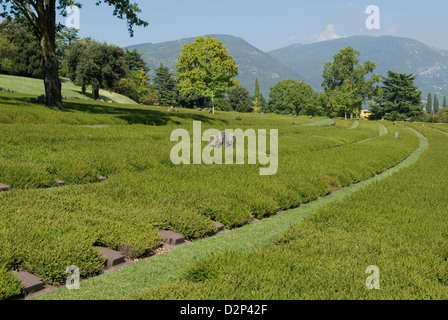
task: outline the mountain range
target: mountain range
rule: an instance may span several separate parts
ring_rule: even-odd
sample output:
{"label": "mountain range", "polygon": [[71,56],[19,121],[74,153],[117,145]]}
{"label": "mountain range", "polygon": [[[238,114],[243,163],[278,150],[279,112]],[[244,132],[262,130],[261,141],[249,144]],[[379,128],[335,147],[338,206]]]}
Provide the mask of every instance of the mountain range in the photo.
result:
{"label": "mountain range", "polygon": [[[369,60],[376,63],[377,68],[374,72],[386,77],[388,69],[397,72],[417,75],[416,84],[423,93],[424,100],[429,92],[442,96],[448,96],[448,51],[433,48],[413,39],[388,36],[375,37],[367,36],[356,36],[309,44],[297,44],[268,52],[263,52],[241,38],[228,35],[210,35],[223,42],[229,52],[235,59],[239,68],[238,81],[253,94],[255,78],[258,77],[263,95],[268,99],[270,88],[279,81],[287,79],[305,80],[316,90],[321,90],[323,64],[328,60],[332,61],[334,55],[341,49],[350,46],[361,53],[360,57],[361,61]],[[152,71],[159,66],[160,62],[173,69],[177,59],[184,45],[193,42],[196,38],[189,38],[154,44],[150,43],[126,47],[130,50],[136,49],[145,60]]]}

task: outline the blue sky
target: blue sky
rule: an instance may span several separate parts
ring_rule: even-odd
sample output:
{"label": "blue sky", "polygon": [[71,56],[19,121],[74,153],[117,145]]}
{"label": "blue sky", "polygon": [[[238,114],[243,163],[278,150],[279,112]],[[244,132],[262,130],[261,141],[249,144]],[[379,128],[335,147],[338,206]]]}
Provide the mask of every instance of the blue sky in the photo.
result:
{"label": "blue sky", "polygon": [[[121,46],[151,42],[155,43],[208,34],[228,34],[241,37],[260,49],[266,51],[297,43],[310,43],[322,40],[357,35],[388,35],[414,38],[436,48],[448,50],[448,1],[444,0],[419,1],[411,0],[395,0],[391,1],[375,0],[368,1],[360,0],[318,0],[312,1],[290,0],[167,0],[134,0],[142,10],[141,17],[151,24],[146,28],[135,28],[134,38],[130,38],[125,23],[112,15],[112,9],[106,5],[95,6],[93,0],[80,2],[86,3],[80,11],[80,37],[91,37]],[[367,5],[377,5],[380,10],[380,30],[368,30],[364,24],[368,16],[365,12]]]}

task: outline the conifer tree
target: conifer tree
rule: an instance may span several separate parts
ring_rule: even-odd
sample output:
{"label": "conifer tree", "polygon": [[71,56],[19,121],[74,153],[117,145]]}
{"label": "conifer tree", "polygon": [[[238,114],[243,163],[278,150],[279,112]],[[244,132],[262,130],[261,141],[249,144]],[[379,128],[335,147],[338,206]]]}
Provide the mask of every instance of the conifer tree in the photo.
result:
{"label": "conifer tree", "polygon": [[436,95],[435,94],[434,100],[434,104],[433,113],[436,114],[437,114],[440,108],[439,103],[439,101]]}
{"label": "conifer tree", "polygon": [[162,62],[161,62],[159,67],[155,71],[156,74],[154,80],[154,85],[159,94],[159,101],[161,105],[166,106],[170,106],[174,104],[174,96],[175,92],[176,84],[175,80],[170,71],[169,68],[164,66]]}
{"label": "conifer tree", "polygon": [[419,116],[423,113],[424,106],[421,102],[421,91],[416,87],[414,83],[416,76],[412,74],[402,74],[391,71],[388,71],[388,77],[383,77],[383,85],[380,89],[381,94],[375,98],[375,104],[372,108],[372,114],[371,119],[380,119],[384,118],[391,121],[400,120],[406,120],[410,118],[415,118]]}
{"label": "conifer tree", "polygon": [[432,97],[431,93],[428,93],[428,95],[426,109],[427,114],[431,115],[432,113]]}

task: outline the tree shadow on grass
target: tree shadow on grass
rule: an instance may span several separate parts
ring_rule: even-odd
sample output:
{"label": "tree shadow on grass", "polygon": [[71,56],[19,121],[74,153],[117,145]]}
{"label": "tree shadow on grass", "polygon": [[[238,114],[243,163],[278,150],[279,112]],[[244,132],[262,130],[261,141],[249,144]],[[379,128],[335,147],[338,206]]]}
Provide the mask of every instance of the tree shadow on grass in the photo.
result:
{"label": "tree shadow on grass", "polygon": [[[186,121],[200,121],[207,124],[225,124],[229,122],[222,119],[215,119],[212,115],[202,114],[195,114],[195,110],[180,109],[180,113],[171,113],[153,108],[141,106],[113,104],[104,102],[99,102],[84,100],[78,100],[72,99],[63,101],[64,110],[60,111],[50,110],[56,113],[70,113],[79,112],[94,115],[109,115],[125,121],[129,124],[136,124],[156,126],[162,126],[170,124],[179,125]],[[24,106],[37,106],[46,107],[41,104],[33,104],[28,102],[31,95],[11,95],[0,92],[0,105],[9,105],[17,107]]]}
{"label": "tree shadow on grass", "polygon": [[130,105],[122,107],[116,104],[110,105],[103,102],[101,103],[90,103],[88,102],[78,103],[71,101],[69,102],[64,102],[64,112],[83,112],[93,114],[111,115],[123,120],[130,124],[138,124],[156,126],[161,126],[171,124],[180,125],[182,120],[200,121],[204,123],[221,122],[228,122],[226,121],[209,117],[200,114],[170,113],[147,108],[143,106],[138,108],[134,108]]}

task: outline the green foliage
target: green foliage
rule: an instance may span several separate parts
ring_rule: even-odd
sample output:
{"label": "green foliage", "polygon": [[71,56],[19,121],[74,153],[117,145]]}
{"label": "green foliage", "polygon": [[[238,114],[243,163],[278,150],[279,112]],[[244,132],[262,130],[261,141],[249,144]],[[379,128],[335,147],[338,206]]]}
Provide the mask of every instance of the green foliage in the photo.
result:
{"label": "green foliage", "polygon": [[441,109],[440,110],[435,117],[435,122],[444,123],[448,123],[448,108],[446,107],[445,107]]}
{"label": "green foliage", "polygon": [[229,96],[228,98],[231,109],[238,112],[243,113],[249,113],[253,111],[254,105],[251,99],[251,97],[249,93],[246,88],[240,86],[230,91]]}
{"label": "green foliage", "polygon": [[426,108],[426,111],[428,115],[432,115],[433,113],[433,106],[432,97],[431,93],[428,93]]}
{"label": "green foliage", "polygon": [[271,90],[269,104],[269,109],[271,112],[283,114],[306,115],[315,115],[319,112],[317,108],[318,95],[305,81],[299,82],[295,80],[285,80],[276,84]]}
{"label": "green foliage", "polygon": [[[170,160],[170,148],[176,143],[166,140],[174,129],[183,128],[191,131],[191,120],[201,118],[205,128],[236,129],[243,124],[230,121],[234,114],[222,113],[212,115],[185,110],[178,114],[164,112],[158,108],[97,103],[67,101],[65,111],[59,112],[24,102],[19,95],[3,93],[0,120],[2,132],[0,139],[0,181],[13,187],[9,192],[0,193],[1,206],[0,211],[0,261],[7,262],[9,267],[20,266],[45,279],[49,283],[61,283],[65,278],[65,268],[71,264],[78,265],[86,278],[101,271],[102,261],[95,246],[103,245],[113,249],[122,248],[131,258],[155,249],[160,240],[156,231],[163,229],[173,230],[194,239],[215,232],[214,220],[224,223],[229,228],[246,224],[255,217],[267,217],[282,209],[294,207],[328,193],[335,183],[342,186],[381,172],[407,155],[414,144],[408,135],[403,134],[403,147],[391,147],[395,139],[377,138],[358,144],[354,142],[378,136],[378,125],[372,122],[363,122],[360,126],[361,130],[346,130],[346,126],[301,127],[291,126],[289,117],[273,115],[268,117],[257,114],[246,114],[242,129],[278,127],[282,130],[279,146],[280,169],[277,175],[267,179],[259,175],[259,165],[243,166],[173,166]],[[65,188],[45,189],[56,185],[54,179],[62,179],[69,185]],[[99,175],[107,176],[108,180],[100,184],[96,183]],[[346,159],[353,159],[355,164],[347,171]],[[296,123],[308,123],[308,117],[296,118]],[[297,168],[310,168],[305,172],[297,173]],[[335,178],[331,186],[327,177]],[[31,126],[22,123],[47,124]],[[234,123],[229,128],[222,123]],[[373,161],[379,153],[381,159]],[[299,145],[296,137],[301,137]]]}
{"label": "green foliage", "polygon": [[[65,61],[67,68],[68,75],[75,84],[84,87],[91,86],[95,99],[99,99],[99,89],[107,89],[111,91],[115,88],[118,81],[126,75],[126,67],[124,59],[124,51],[120,48],[114,45],[109,45],[105,43],[101,43],[90,39],[85,39],[73,42],[67,51]],[[137,90],[140,97],[139,90],[142,90],[141,83],[138,83]],[[136,79],[139,81],[142,79]]]}
{"label": "green foliage", "polygon": [[434,105],[433,110],[434,114],[437,114],[438,113],[440,108],[439,101],[437,97],[437,95],[435,95],[434,98]]}
{"label": "green foliage", "polygon": [[22,287],[17,277],[16,277],[10,272],[8,270],[4,265],[0,265],[0,300],[5,300],[20,294],[22,290],[21,291]]}
{"label": "green foliage", "polygon": [[177,79],[176,79],[180,94],[186,96],[195,96],[207,98],[217,97],[216,98],[222,97],[232,88],[237,84],[235,78],[238,74],[238,68],[233,57],[229,55],[227,50],[220,41],[209,36],[204,38],[202,37],[197,38],[192,44],[185,45],[179,57],[177,65]]}
{"label": "green foliage", "polygon": [[[351,119],[356,114],[360,114],[363,106],[363,102],[375,95],[375,85],[379,80],[379,76],[373,73],[376,67],[375,63],[368,61],[361,64],[359,59],[360,53],[352,48],[348,47],[335,54],[333,62],[328,61],[324,64],[322,75],[324,79],[322,86],[328,94],[326,97],[328,101],[329,110],[327,110],[327,114],[333,115],[346,115],[348,111],[351,115]],[[369,78],[366,77],[371,74]]]}
{"label": "green foliage", "polygon": [[146,63],[139,52],[136,49],[130,52],[127,48],[124,52],[124,59],[125,63],[129,69],[129,70],[133,71],[137,71],[143,69],[146,74],[149,70],[149,67],[147,67]]}
{"label": "green foliage", "polygon": [[254,106],[254,110],[255,112],[259,112],[268,113],[269,109],[268,104],[266,100],[263,96],[261,92],[258,77],[257,77],[255,81],[255,93],[253,98]]}
{"label": "green foliage", "polygon": [[58,57],[58,59],[62,61],[64,58],[66,50],[68,49],[71,43],[75,41],[80,40],[77,29],[70,27],[71,28],[64,26],[57,32],[56,37],[56,47],[57,45],[56,53]]}
{"label": "green foliage", "polygon": [[38,43],[31,32],[21,24],[18,22],[13,22],[9,19],[5,19],[0,24],[0,56],[1,58],[0,71],[13,75],[17,75],[38,76],[42,74],[42,65],[41,50]]}
{"label": "green foliage", "polygon": [[383,78],[383,85],[379,93],[378,97],[375,98],[375,103],[372,107],[372,114],[371,119],[379,119],[384,118],[392,121],[414,119],[422,115],[424,107],[421,102],[421,92],[414,84],[416,77],[413,75],[401,74],[391,71],[388,72],[388,77]]}
{"label": "green foliage", "polygon": [[171,73],[170,70],[161,63],[160,62],[160,66],[155,71],[155,76],[153,82],[154,86],[158,93],[158,98],[160,105],[166,106],[170,106],[175,104],[175,100],[176,82]]}
{"label": "green foliage", "polygon": [[[214,255],[194,263],[180,281],[173,284],[162,284],[140,295],[142,299],[206,299],[267,300],[273,299],[288,300],[388,300],[393,299],[408,300],[423,299],[446,300],[448,296],[447,284],[448,268],[446,261],[448,252],[446,227],[447,223],[446,206],[442,200],[445,194],[445,177],[448,169],[445,149],[448,138],[445,134],[415,125],[429,140],[429,148],[415,164],[340,201],[315,212],[298,225],[291,228],[265,248],[241,253],[229,253]],[[365,283],[368,275],[364,272],[369,265],[379,266],[381,274],[381,290],[366,290]],[[387,203],[386,209],[381,203]]]}
{"label": "green foliage", "polygon": [[447,108],[448,106],[446,96],[444,96],[443,103],[443,108]]}

